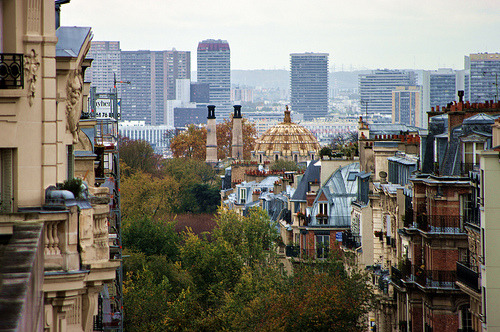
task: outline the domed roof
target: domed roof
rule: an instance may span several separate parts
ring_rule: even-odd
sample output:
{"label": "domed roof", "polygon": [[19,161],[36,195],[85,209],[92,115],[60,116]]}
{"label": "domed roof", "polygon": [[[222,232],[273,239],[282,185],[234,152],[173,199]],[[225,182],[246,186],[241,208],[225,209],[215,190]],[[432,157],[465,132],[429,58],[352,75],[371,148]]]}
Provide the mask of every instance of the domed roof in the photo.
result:
{"label": "domed roof", "polygon": [[319,152],[320,146],[317,140],[309,130],[291,121],[290,112],[287,107],[285,112],[284,121],[267,130],[260,138],[256,140],[254,151],[259,152],[263,151],[268,156],[276,152],[280,152],[284,156],[290,156],[294,153],[297,153],[302,156],[308,155],[311,152]]}

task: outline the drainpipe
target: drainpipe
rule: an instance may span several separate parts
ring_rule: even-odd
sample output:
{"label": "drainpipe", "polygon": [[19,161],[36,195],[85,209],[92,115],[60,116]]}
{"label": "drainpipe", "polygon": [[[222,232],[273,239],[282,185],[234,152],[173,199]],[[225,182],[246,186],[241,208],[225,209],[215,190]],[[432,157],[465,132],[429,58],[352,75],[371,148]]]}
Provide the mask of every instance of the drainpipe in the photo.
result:
{"label": "drainpipe", "polygon": [[55,3],[55,25],[56,31],[60,26],[60,7],[62,4],[66,4],[70,2],[72,0],[56,0]]}
{"label": "drainpipe", "polygon": [[408,292],[406,292],[406,323],[407,327],[406,331],[408,332],[410,331],[409,316],[409,299]]}

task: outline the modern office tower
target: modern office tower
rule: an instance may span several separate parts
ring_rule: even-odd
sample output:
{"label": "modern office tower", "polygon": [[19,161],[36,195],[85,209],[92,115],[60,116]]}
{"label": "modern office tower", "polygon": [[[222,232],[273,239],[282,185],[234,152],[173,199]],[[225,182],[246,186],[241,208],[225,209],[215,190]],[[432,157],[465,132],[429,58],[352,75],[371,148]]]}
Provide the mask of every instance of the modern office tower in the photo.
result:
{"label": "modern office tower", "polygon": [[93,59],[91,66],[85,71],[85,80],[91,82],[91,86],[96,88],[96,92],[101,93],[110,92],[110,88],[113,87],[115,75],[118,82],[121,78],[120,63],[120,56],[121,54],[119,41],[92,41],[87,57]]}
{"label": "modern office tower", "polygon": [[121,56],[121,77],[123,81],[130,81],[130,84],[122,84],[122,89],[121,93],[122,99],[121,103],[122,115],[122,120],[139,121],[144,121],[148,124],[154,125],[165,124],[167,100],[175,99],[176,79],[190,79],[190,51],[176,51],[176,49],[167,51],[122,51]]}
{"label": "modern office tower", "polygon": [[447,106],[451,102],[457,100],[457,94],[459,90],[466,90],[465,80],[467,77],[464,70],[455,70],[447,68],[441,68],[434,71],[422,71],[422,110],[423,112],[422,127],[426,128],[427,120],[427,112],[431,111],[431,108],[438,106],[442,108]]}
{"label": "modern office tower", "polygon": [[314,118],[323,117],[327,116],[328,110],[328,53],[292,53],[290,56],[291,71],[290,76],[291,98],[291,106],[293,111],[304,114],[304,120],[310,120]]}
{"label": "modern office tower", "polygon": [[498,88],[500,72],[500,53],[481,53],[477,54],[471,54],[465,61],[466,68],[465,69],[470,71],[469,87],[470,91],[470,97],[469,101],[472,103],[483,103],[488,100],[492,100],[497,101],[499,98],[499,86]]}
{"label": "modern office tower", "polygon": [[391,70],[386,69],[382,70],[375,70],[368,74],[359,75],[359,91],[360,95],[361,109],[369,115],[377,115],[386,117],[388,122],[390,122],[392,106],[392,91],[396,89],[399,86],[412,86],[416,85],[416,76],[414,72],[397,70]]}
{"label": "modern office tower", "polygon": [[197,54],[197,79],[198,83],[208,83],[210,88],[209,93],[209,102],[217,107],[215,112],[217,120],[222,120],[229,116],[231,109],[230,94],[231,90],[230,65],[230,49],[227,40],[217,40],[209,39],[201,41],[198,45]]}
{"label": "modern office tower", "polygon": [[396,87],[396,89],[392,91],[392,123],[406,124],[412,126],[422,127],[421,91],[423,89],[419,86],[404,86],[402,87]]}

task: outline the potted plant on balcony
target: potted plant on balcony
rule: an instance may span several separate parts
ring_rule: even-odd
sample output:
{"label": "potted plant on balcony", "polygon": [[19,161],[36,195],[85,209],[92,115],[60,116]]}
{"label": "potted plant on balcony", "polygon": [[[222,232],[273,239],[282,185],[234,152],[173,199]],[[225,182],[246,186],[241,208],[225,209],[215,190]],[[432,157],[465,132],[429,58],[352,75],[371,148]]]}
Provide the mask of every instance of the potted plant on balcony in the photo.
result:
{"label": "potted plant on balcony", "polygon": [[382,242],[384,234],[382,231],[378,230],[376,230],[375,232],[374,230],[374,235],[380,239],[378,240],[381,240]]}

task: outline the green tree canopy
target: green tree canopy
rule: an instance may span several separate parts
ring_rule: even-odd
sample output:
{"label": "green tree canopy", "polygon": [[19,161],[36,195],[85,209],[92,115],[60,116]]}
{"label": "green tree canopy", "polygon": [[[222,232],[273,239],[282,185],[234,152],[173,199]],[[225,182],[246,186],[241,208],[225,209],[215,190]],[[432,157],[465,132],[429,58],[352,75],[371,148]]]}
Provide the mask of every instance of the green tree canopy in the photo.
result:
{"label": "green tree canopy", "polygon": [[[189,232],[185,234],[182,241],[176,242],[168,238],[164,241],[179,249],[178,261],[172,262],[173,254],[158,255],[168,249],[154,251],[153,247],[162,245],[153,243],[146,245],[141,242],[142,235],[131,236],[129,241],[141,243],[133,248],[143,247],[154,255],[131,253],[131,262],[125,264],[127,275],[125,286],[125,309],[129,316],[126,322],[126,331],[362,331],[366,328],[363,319],[370,307],[372,293],[364,275],[355,270],[346,271],[341,257],[333,255],[328,260],[303,262],[295,266],[291,275],[284,273],[274,245],[278,233],[276,227],[262,209],[254,209],[245,217],[221,208],[217,217],[217,226],[211,241]],[[159,237],[152,234],[155,226],[147,225],[140,228],[153,229],[144,232],[154,239]],[[168,230],[165,224],[157,224],[156,233]],[[133,234],[140,234],[139,229]]]}
{"label": "green tree canopy", "polygon": [[[158,174],[161,163],[161,156],[155,153],[150,144],[144,140],[132,140],[126,137],[121,137],[119,143],[120,159],[132,170],[137,170],[154,175]],[[123,175],[129,175],[130,170],[127,167],[122,170]]]}

